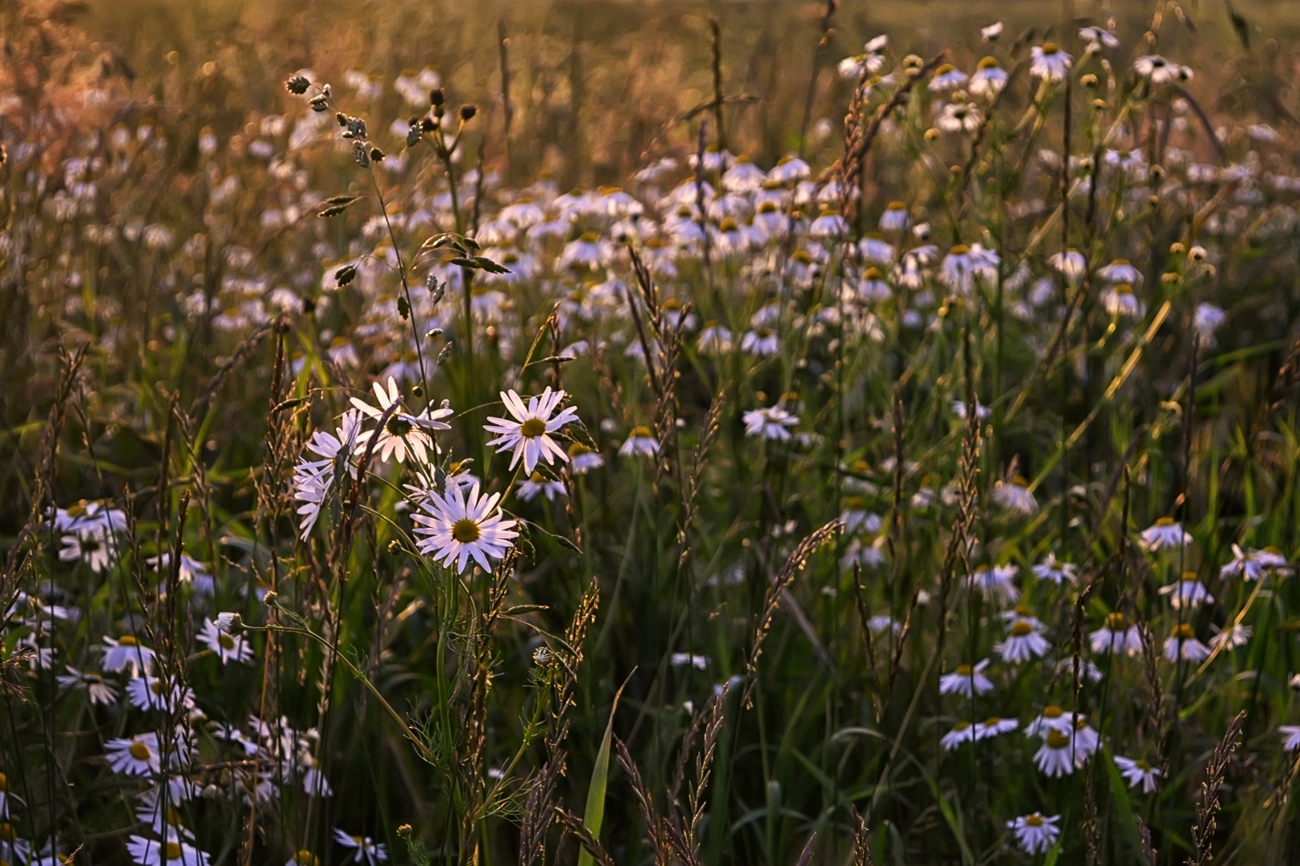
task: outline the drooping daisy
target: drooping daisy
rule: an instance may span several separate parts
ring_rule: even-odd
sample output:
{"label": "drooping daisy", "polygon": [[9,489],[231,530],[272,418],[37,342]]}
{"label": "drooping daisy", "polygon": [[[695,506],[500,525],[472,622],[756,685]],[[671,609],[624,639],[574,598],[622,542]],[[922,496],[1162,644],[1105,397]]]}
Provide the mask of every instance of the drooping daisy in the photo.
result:
{"label": "drooping daisy", "polygon": [[548,501],[554,501],[557,496],[564,496],[566,491],[563,484],[558,480],[544,476],[539,472],[533,472],[529,478],[520,483],[517,496],[524,501],[530,501],[540,495],[544,495]]}
{"label": "drooping daisy", "polygon": [[1009,77],[996,58],[990,56],[982,58],[969,83],[969,89],[972,94],[987,99],[991,99],[997,96],[1005,85]]}
{"label": "drooping daisy", "polygon": [[659,445],[651,428],[643,426],[639,426],[634,428],[619,449],[619,454],[623,456],[642,456],[654,458],[657,454]]}
{"label": "drooping daisy", "polygon": [[992,568],[981,567],[968,577],[969,587],[981,590],[985,598],[992,598],[1008,604],[1013,604],[1019,600],[1021,594],[1013,581],[1018,572],[1018,567],[1011,565],[999,565]]}
{"label": "drooping daisy", "polygon": [[141,776],[159,772],[161,765],[157,733],[142,733],[130,738],[111,739],[105,744],[107,761],[113,771],[121,774]]}
{"label": "drooping daisy", "polygon": [[988,668],[990,659],[984,659],[974,665],[960,665],[952,672],[940,677],[940,694],[957,693],[968,699],[975,694],[984,694],[994,689],[994,684],[982,672]]}
{"label": "drooping daisy", "polygon": [[1031,50],[1032,58],[1030,73],[1033,77],[1053,82],[1058,82],[1063,80],[1069,72],[1072,62],[1071,56],[1054,43],[1048,42],[1040,46],[1034,46]]}
{"label": "drooping daisy", "polygon": [[580,442],[573,441],[568,450],[571,470],[574,475],[581,475],[604,465],[604,460],[600,453]]}
{"label": "drooping daisy", "polygon": [[991,717],[974,725],[973,740],[980,741],[1016,730],[1019,726],[1019,720],[1014,718]]}
{"label": "drooping daisy", "polygon": [[1078,284],[1086,272],[1087,266],[1086,259],[1078,250],[1068,249],[1055,254],[1048,259],[1048,264],[1062,276],[1066,283],[1073,286]]}
{"label": "drooping daisy", "polygon": [[1055,778],[1073,773],[1075,766],[1072,750],[1072,736],[1054,729],[1049,729],[1040,747],[1032,758],[1039,770],[1047,776]]}
{"label": "drooping daisy", "polygon": [[565,391],[554,391],[548,386],[539,396],[530,397],[526,405],[515,391],[501,392],[500,396],[512,418],[490,417],[483,430],[498,437],[487,442],[487,446],[499,446],[498,453],[513,449],[510,467],[512,471],[522,458],[525,473],[531,474],[540,461],[553,465],[555,458],[567,463],[568,457],[550,435],[578,418],[576,407],[567,407],[551,417],[565,396]]}
{"label": "drooping daisy", "polygon": [[769,327],[759,327],[745,332],[742,337],[741,346],[742,351],[758,357],[766,357],[774,355],[779,351],[780,345],[779,339],[775,330]]}
{"label": "drooping daisy", "polygon": [[1190,623],[1181,623],[1174,628],[1169,638],[1164,642],[1163,653],[1165,659],[1171,662],[1176,662],[1180,657],[1185,660],[1196,662],[1204,661],[1210,654],[1210,648],[1196,638],[1194,629]]}
{"label": "drooping daisy", "polygon": [[1170,517],[1161,517],[1151,526],[1140,533],[1140,540],[1148,550],[1155,551],[1163,548],[1181,546],[1192,541],[1192,536],[1184,530],[1180,524]]}
{"label": "drooping daisy", "polygon": [[1114,760],[1125,780],[1129,783],[1129,787],[1135,787],[1139,784],[1143,785],[1143,794],[1149,794],[1155,792],[1157,785],[1157,779],[1162,772],[1143,759],[1131,759],[1116,755]]}
{"label": "drooping daisy", "polygon": [[1104,48],[1115,48],[1120,44],[1118,38],[1111,32],[1103,28],[1095,26],[1085,26],[1078,31],[1079,38],[1088,43],[1087,50],[1095,52]]}
{"label": "drooping daisy", "polygon": [[731,351],[733,344],[733,336],[731,330],[716,322],[706,322],[699,335],[698,342],[698,350],[705,354],[725,354]]}
{"label": "drooping daisy", "polygon": [[966,83],[968,76],[963,72],[952,65],[945,63],[936,69],[929,84],[929,88],[932,92],[945,93],[960,87]]}
{"label": "drooping daisy", "polygon": [[1200,581],[1196,572],[1185,572],[1179,581],[1160,588],[1158,593],[1170,596],[1171,606],[1176,610],[1186,607],[1195,608],[1203,604],[1213,603],[1214,598]]}
{"label": "drooping daisy", "polygon": [[486,572],[493,571],[490,559],[501,560],[511,548],[518,534],[514,529],[516,521],[504,518],[498,506],[500,493],[480,497],[479,486],[476,482],[466,494],[459,486],[449,485],[445,495],[430,490],[418,504],[422,512],[412,513],[412,519],[418,525],[413,532],[422,538],[417,542],[417,549],[447,567],[463,574],[471,557]]}
{"label": "drooping daisy", "polygon": [[1220,569],[1220,577],[1224,579],[1235,577],[1239,577],[1252,582],[1260,579],[1271,570],[1290,571],[1285,558],[1280,553],[1273,549],[1243,551],[1237,544],[1232,544],[1233,560]]}
{"label": "drooping daisy", "polygon": [[[394,409],[383,428],[361,432],[356,438],[356,450],[363,454],[372,437],[378,437],[375,443],[375,453],[379,460],[386,463],[393,458],[400,464],[405,462],[408,452],[421,463],[427,463],[436,446],[431,435],[431,431],[450,429],[450,425],[440,420],[453,414],[449,406],[432,410],[427,408],[417,416]],[[389,376],[387,391],[377,382],[372,385],[379,407],[373,406],[358,398],[351,398],[352,405],[359,411],[377,422],[395,405],[400,406],[401,398],[395,379]]]}
{"label": "drooping daisy", "polygon": [[382,843],[375,843],[371,837],[365,836],[353,836],[337,828],[334,835],[337,843],[347,848],[355,849],[356,853],[349,860],[354,863],[365,863],[371,866],[388,860],[387,846]]}
{"label": "drooping daisy", "polygon": [[1123,653],[1130,656],[1136,655],[1142,651],[1141,633],[1137,626],[1129,622],[1128,618],[1121,612],[1114,612],[1107,615],[1102,627],[1090,634],[1090,645],[1094,653]]}
{"label": "drooping daisy", "polygon": [[114,673],[129,669],[133,677],[139,676],[142,671],[145,675],[151,673],[155,657],[155,651],[138,643],[136,637],[129,635],[124,635],[117,639],[104,636],[104,640],[102,668],[105,672]]}
{"label": "drooping daisy", "polygon": [[1030,619],[1017,617],[1011,624],[1006,640],[994,646],[994,650],[1008,663],[1022,663],[1034,657],[1042,657],[1050,648],[1050,644],[1041,634]]}
{"label": "drooping daisy", "polygon": [[228,630],[221,629],[218,623],[214,623],[210,618],[205,618],[204,626],[196,637],[201,641],[219,658],[223,665],[233,661],[240,663],[251,663],[253,658],[253,648],[242,635],[231,635]]}
{"label": "drooping daisy", "polygon": [[957,748],[963,743],[974,741],[974,727],[968,721],[958,721],[953,728],[941,738],[940,743],[944,751],[951,751]]}
{"label": "drooping daisy", "polygon": [[1110,315],[1120,318],[1140,319],[1145,315],[1146,309],[1145,304],[1137,298],[1131,285],[1127,283],[1122,283],[1108,287],[1102,291],[1101,296],[1103,306]]}
{"label": "drooping daisy", "polygon": [[1043,816],[1039,811],[1030,815],[1022,816],[1007,822],[1007,827],[1013,831],[1017,843],[1024,852],[1031,855],[1047,852],[1057,841],[1061,832],[1058,825],[1061,816]]}

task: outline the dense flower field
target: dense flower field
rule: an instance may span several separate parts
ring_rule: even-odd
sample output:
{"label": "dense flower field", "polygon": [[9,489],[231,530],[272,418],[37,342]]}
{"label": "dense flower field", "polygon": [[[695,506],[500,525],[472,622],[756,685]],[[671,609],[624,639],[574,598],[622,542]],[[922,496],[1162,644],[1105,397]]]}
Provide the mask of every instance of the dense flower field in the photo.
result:
{"label": "dense flower field", "polygon": [[[904,30],[841,33],[834,2],[808,21],[807,102],[760,126],[713,21],[709,93],[682,94],[615,185],[587,160],[632,109],[610,103],[558,163],[548,125],[511,94],[511,71],[533,61],[501,23],[496,100],[452,87],[452,54],[396,74],[368,73],[363,55],[233,73],[168,54],[169,77],[142,74],[77,24],[77,4],[25,5],[6,16],[0,205],[0,458],[0,864],[657,863],[1291,863],[1300,855],[1300,818],[1290,801],[1300,770],[1300,588],[1296,587],[1300,370],[1300,168],[1286,51],[1241,16],[1195,26],[1179,3],[1159,3],[1138,21],[986,22],[935,50]],[[240,85],[256,73],[285,83],[273,95]]]}

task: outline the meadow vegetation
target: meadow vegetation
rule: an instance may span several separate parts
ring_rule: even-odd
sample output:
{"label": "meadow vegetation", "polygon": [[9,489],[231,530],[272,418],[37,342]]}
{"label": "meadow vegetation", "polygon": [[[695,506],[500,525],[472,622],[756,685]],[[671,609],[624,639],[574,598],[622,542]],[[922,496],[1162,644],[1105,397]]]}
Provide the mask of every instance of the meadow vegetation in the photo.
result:
{"label": "meadow vegetation", "polygon": [[0,376],[0,863],[266,864],[1236,863],[1287,864],[1300,856],[1300,817],[1290,799],[1300,774],[1300,591],[1294,575],[1300,515],[1300,162],[1289,13],[1265,4],[953,4],[942,27],[916,4],[395,4],[85,4],[30,0],[0,9]]}

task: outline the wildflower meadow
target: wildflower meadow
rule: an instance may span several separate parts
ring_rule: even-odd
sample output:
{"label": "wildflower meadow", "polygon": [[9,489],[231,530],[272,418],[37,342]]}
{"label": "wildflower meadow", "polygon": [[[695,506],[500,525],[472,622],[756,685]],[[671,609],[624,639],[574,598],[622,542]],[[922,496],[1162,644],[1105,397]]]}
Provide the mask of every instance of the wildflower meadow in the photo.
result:
{"label": "wildflower meadow", "polygon": [[144,866],[914,864],[1292,864],[1300,861],[1300,588],[1293,570],[1300,553],[1300,21],[1286,3],[1207,0],[1019,2],[281,3],[14,0],[0,19],[0,866],[111,863]]}

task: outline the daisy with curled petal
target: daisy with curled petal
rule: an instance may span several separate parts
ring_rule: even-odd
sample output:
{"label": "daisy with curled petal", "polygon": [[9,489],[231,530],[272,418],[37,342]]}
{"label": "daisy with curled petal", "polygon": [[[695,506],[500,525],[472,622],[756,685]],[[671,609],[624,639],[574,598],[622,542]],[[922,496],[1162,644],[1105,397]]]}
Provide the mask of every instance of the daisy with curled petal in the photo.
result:
{"label": "daisy with curled petal", "polygon": [[501,392],[503,403],[513,418],[489,417],[484,430],[498,437],[485,443],[489,446],[499,445],[498,453],[514,449],[510,466],[512,471],[522,458],[525,472],[531,475],[540,460],[553,465],[555,458],[567,463],[568,457],[550,435],[569,423],[578,420],[576,407],[567,407],[552,418],[552,414],[567,394],[562,390],[555,392],[548,386],[539,396],[530,397],[526,405],[515,391]]}
{"label": "daisy with curled petal", "polygon": [[[372,437],[378,437],[375,446],[378,459],[386,464],[392,457],[400,464],[405,462],[408,453],[422,464],[428,463],[430,452],[437,448],[429,431],[450,429],[450,425],[440,420],[453,414],[448,406],[431,411],[427,408],[417,416],[395,409],[383,427],[361,433],[356,438],[358,452],[363,452]],[[394,378],[389,376],[387,392],[377,381],[372,385],[379,405],[375,407],[358,398],[351,398],[352,405],[367,416],[378,421],[395,405],[401,406],[401,398]]]}
{"label": "daisy with curled petal", "polygon": [[511,548],[518,534],[514,529],[516,521],[504,518],[498,506],[501,495],[481,496],[476,482],[466,494],[459,486],[449,486],[445,495],[430,490],[418,505],[425,513],[413,513],[412,518],[418,525],[413,532],[422,538],[416,543],[420,553],[433,556],[434,561],[463,574],[471,557],[486,572],[492,572],[491,559],[501,560]]}

